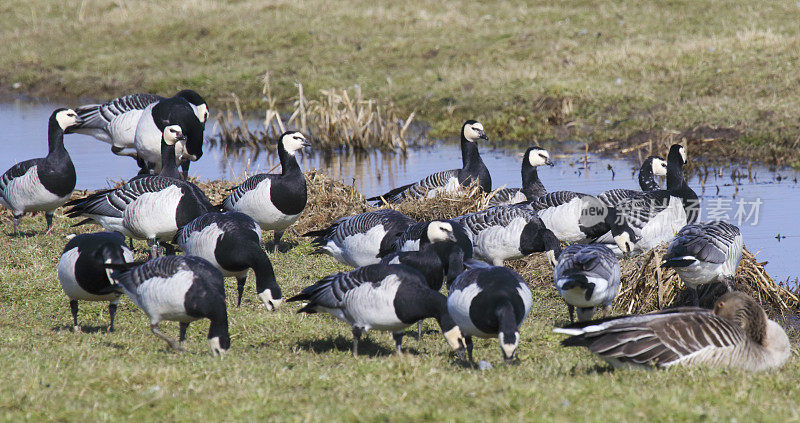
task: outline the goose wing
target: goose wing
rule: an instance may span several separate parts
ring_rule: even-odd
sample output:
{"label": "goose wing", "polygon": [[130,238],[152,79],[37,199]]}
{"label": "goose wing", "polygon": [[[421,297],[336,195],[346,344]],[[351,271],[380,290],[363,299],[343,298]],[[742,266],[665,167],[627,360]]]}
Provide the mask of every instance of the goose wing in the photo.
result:
{"label": "goose wing", "polygon": [[728,257],[741,254],[742,244],[742,238],[738,228],[726,222],[719,222],[710,224],[690,224],[685,226],[677,233],[676,237],[671,243],[664,257],[665,260],[690,256],[705,262],[720,264],[726,261]]}
{"label": "goose wing", "polygon": [[540,197],[529,202],[529,206],[535,210],[540,210],[565,204],[577,197],[587,195],[570,191],[556,191],[554,192],[548,193]]}
{"label": "goose wing", "polygon": [[[502,188],[497,190],[496,190],[490,199],[488,204],[491,206],[507,204],[511,203],[516,200],[518,195],[522,193],[520,188]],[[526,200],[522,200],[518,202],[523,202]]]}
{"label": "goose wing", "polygon": [[249,178],[233,190],[231,194],[224,200],[223,207],[227,210],[233,210],[236,204],[244,195],[253,190],[264,180],[270,178],[274,178],[276,175],[261,173],[253,176]]}
{"label": "goose wing", "polygon": [[503,205],[492,207],[481,211],[458,217],[453,220],[462,225],[474,235],[476,235],[487,228],[495,226],[506,226],[513,220],[518,217],[524,217],[528,222],[540,219],[538,215],[527,206],[517,205]]}
{"label": "goose wing", "polygon": [[615,206],[620,203],[627,200],[641,197],[645,192],[629,189],[611,189],[613,190],[608,190],[601,193],[597,197],[604,205],[609,206]]}
{"label": "goose wing", "polygon": [[137,93],[116,98],[101,104],[91,104],[81,106],[75,109],[76,112],[83,121],[78,128],[86,128],[105,129],[114,118],[132,110],[143,110],[149,105],[164,98],[157,95],[142,93]]}
{"label": "goose wing", "polygon": [[76,217],[82,215],[94,215],[116,217],[122,217],[124,211],[127,206],[142,195],[146,193],[158,192],[170,186],[179,185],[183,181],[156,175],[148,175],[133,179],[118,188],[95,193],[83,199],[72,201],[66,204],[71,207],[67,212],[67,217]]}
{"label": "goose wing", "polygon": [[627,223],[633,228],[640,230],[650,221],[669,206],[671,196],[666,190],[660,190],[659,191],[645,192],[635,198],[631,198],[615,205],[618,221],[622,220]]}
{"label": "goose wing", "polygon": [[6,171],[0,178],[0,196],[3,196],[8,186],[13,180],[26,174],[31,168],[40,164],[45,159],[39,158],[22,161],[16,164]]}
{"label": "goose wing", "polygon": [[415,183],[396,188],[383,195],[369,198],[368,201],[381,201],[381,198],[389,203],[396,203],[408,198],[422,198],[426,196],[428,192],[437,188],[444,188],[454,178],[458,179],[460,169],[453,169],[434,173]]}
{"label": "goose wing", "polygon": [[608,280],[618,279],[620,271],[617,264],[618,260],[612,251],[607,247],[601,244],[572,244],[563,250],[559,258],[559,260],[554,272],[556,281],[566,273],[575,271],[592,273]]}
{"label": "goose wing", "polygon": [[347,292],[373,280],[371,277],[370,272],[374,266],[367,266],[348,272],[342,272],[327,276],[316,283],[303,289],[300,294],[288,299],[287,302],[302,301],[309,301],[310,303],[297,312],[315,312],[313,309],[318,306],[334,309],[343,307],[344,296]]}

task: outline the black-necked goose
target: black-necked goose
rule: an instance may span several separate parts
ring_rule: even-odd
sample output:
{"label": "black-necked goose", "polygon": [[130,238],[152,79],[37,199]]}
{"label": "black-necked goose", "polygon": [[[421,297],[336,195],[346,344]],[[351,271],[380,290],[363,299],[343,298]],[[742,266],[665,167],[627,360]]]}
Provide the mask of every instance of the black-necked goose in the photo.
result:
{"label": "black-necked goose", "polygon": [[160,173],[162,164],[161,145],[160,141],[162,125],[159,121],[166,119],[173,124],[180,126],[186,138],[175,146],[176,161],[183,165],[183,174],[184,178],[188,177],[188,163],[199,159],[203,153],[202,149],[205,125],[205,120],[208,116],[208,110],[204,99],[198,94],[191,90],[184,90],[172,97],[163,99],[147,106],[143,111],[135,129],[134,144],[139,159],[151,166],[156,174]]}
{"label": "black-necked goose", "polygon": [[643,192],[654,191],[660,189],[659,183],[655,180],[655,176],[667,176],[667,162],[657,156],[650,156],[645,159],[640,169],[638,178],[641,191],[626,189],[613,189],[605,191],[596,197],[608,206],[613,206],[625,200],[639,196]]}
{"label": "black-necked goose", "polygon": [[692,292],[695,305],[699,303],[696,289],[699,285],[714,282],[724,283],[729,289],[733,288],[735,271],[741,259],[743,247],[743,240],[739,228],[729,223],[721,221],[709,222],[711,223],[691,224],[682,227],[664,254],[662,267],[669,267],[674,269],[684,283]]}
{"label": "black-necked goose", "polygon": [[607,247],[601,244],[573,244],[563,250],[555,267],[553,280],[557,290],[567,304],[571,322],[574,318],[574,310],[577,306],[578,321],[586,321],[591,319],[597,307],[609,307],[618,293],[621,275],[619,261],[614,253]]}
{"label": "black-necked goose", "polygon": [[13,216],[15,234],[19,235],[19,223],[22,216],[28,212],[44,211],[47,225],[46,234],[51,231],[54,211],[69,200],[76,184],[76,175],[74,165],[64,145],[63,137],[65,133],[70,133],[81,121],[75,111],[61,108],[54,111],[49,118],[48,135],[48,153],[46,157],[26,160],[11,167],[0,178],[0,205],[10,210]]}
{"label": "black-necked goose", "polygon": [[118,264],[134,261],[133,252],[124,244],[124,236],[116,232],[101,232],[77,235],[68,242],[63,251],[58,264],[58,277],[64,292],[70,301],[70,307],[73,318],[74,330],[81,331],[78,322],[78,301],[109,301],[108,307],[110,319],[109,332],[114,331],[114,319],[121,294],[114,285],[115,283],[110,277],[110,271],[104,266],[109,263]]}
{"label": "black-necked goose", "polygon": [[[210,320],[208,336],[209,344],[213,355],[223,355],[230,347],[230,342],[223,276],[219,270],[202,258],[190,256],[169,256],[154,259],[143,263],[111,264],[106,266],[115,270],[111,275],[135,304],[145,312],[150,320],[151,331],[158,337],[165,341],[175,350],[182,351],[181,344],[185,338],[186,330],[191,322],[205,318]],[[159,330],[158,325],[163,320],[178,321],[180,325],[180,336],[178,342],[170,338]]]}
{"label": "black-necked goose", "polygon": [[450,287],[447,302],[447,308],[465,338],[469,362],[473,362],[472,350],[473,346],[472,337],[490,338],[498,337],[503,357],[507,362],[513,360],[520,339],[519,328],[530,310],[532,303],[532,295],[523,278],[511,269],[505,267],[487,266],[469,269],[458,277]]}
{"label": "black-necked goose", "polygon": [[532,147],[527,149],[523,157],[522,166],[522,188],[504,188],[496,190],[489,201],[488,205],[495,205],[514,204],[534,200],[548,193],[539,177],[537,168],[545,165],[554,166],[548,151],[539,147]]}
{"label": "black-necked goose", "polygon": [[307,190],[305,178],[295,156],[298,151],[310,145],[302,133],[293,131],[283,133],[279,139],[277,148],[281,166],[281,174],[258,174],[249,178],[232,191],[230,196],[225,199],[223,206],[226,210],[239,212],[249,215],[266,231],[274,230],[274,248],[276,248],[285,229],[295,222],[306,206],[307,198]]}
{"label": "black-necked goose", "polygon": [[[435,221],[421,221],[408,226],[397,238],[390,251],[383,251],[380,256],[395,252],[404,252],[419,251],[422,245],[431,242],[429,235],[429,224]],[[467,259],[472,257],[472,251],[473,249],[471,237],[466,228],[453,220],[437,220],[434,222],[443,222],[449,224],[455,239],[455,243],[465,252],[469,252]]]}
{"label": "black-necked goose", "polygon": [[[164,164],[161,175],[142,175],[132,179],[118,188],[99,192],[82,199],[67,203],[73,207],[66,213],[70,217],[84,216],[94,220],[110,230],[117,230],[129,237],[147,240],[151,250],[151,258],[159,255],[158,241],[171,242],[178,229],[203,214],[215,210],[200,189],[191,183],[180,179],[175,160],[175,144],[184,137],[179,125],[162,126],[162,159]],[[159,126],[163,124],[159,119]]]}
{"label": "black-necked goose", "polygon": [[298,295],[286,301],[309,301],[297,313],[311,313],[326,312],[351,326],[354,338],[353,343],[353,355],[358,356],[358,341],[364,332],[371,330],[389,331],[393,333],[397,353],[401,354],[401,345],[404,329],[416,322],[428,318],[436,318],[448,344],[454,350],[464,349],[464,340],[459,329],[448,312],[446,298],[439,292],[433,290],[428,287],[422,274],[410,267],[403,265],[393,265],[377,264],[358,268],[352,271],[331,275],[306,288]]}
{"label": "black-necked goose", "polygon": [[253,269],[256,279],[256,290],[258,296],[268,310],[275,310],[282,300],[281,290],[277,283],[272,265],[266,253],[260,245],[261,229],[253,219],[245,214],[237,212],[211,212],[198,217],[179,230],[175,238],[186,255],[197,256],[205,259],[222,272],[224,277],[235,276],[237,280],[237,306],[240,305],[247,276],[248,269]]}
{"label": "black-necked goose", "polygon": [[611,234],[622,253],[631,253],[635,251],[647,251],[662,243],[671,241],[680,228],[696,220],[699,213],[699,201],[697,196],[684,179],[682,167],[686,161],[686,154],[683,146],[676,144],[671,147],[668,158],[667,189],[647,192],[636,198],[625,200],[615,206],[617,217],[612,227]]}
{"label": "black-necked goose", "polygon": [[585,322],[554,330],[572,336],[561,342],[563,346],[582,346],[615,367],[669,367],[675,365],[725,367],[732,367],[752,371],[761,371],[781,367],[791,355],[789,340],[783,328],[777,323],[768,319],[760,305],[752,298],[740,292],[732,292],[726,294],[718,300],[713,311],[694,307],[670,309],[649,314]]}
{"label": "black-necked goose", "polygon": [[497,266],[502,266],[504,261],[523,257],[536,252],[545,252],[551,264],[555,265],[558,256],[561,250],[559,240],[545,225],[536,212],[525,205],[505,205],[492,207],[484,210],[458,217],[452,220],[466,227],[472,238],[474,255]]}
{"label": "black-necked goose", "polygon": [[352,216],[344,217],[337,220],[327,228],[305,233],[303,237],[316,237],[311,243],[317,247],[316,254],[327,254],[344,264],[356,267],[379,263],[382,256],[394,250],[396,241],[406,228],[415,223],[415,221],[401,213],[391,209],[381,209]]}
{"label": "black-necked goose", "polygon": [[376,201],[380,203],[397,203],[406,199],[429,198],[443,192],[449,193],[454,192],[461,187],[472,183],[472,181],[477,180],[482,190],[487,193],[491,191],[492,182],[489,172],[480,156],[477,145],[479,139],[488,140],[481,123],[474,120],[469,120],[464,123],[461,132],[462,168],[443,171],[432,174],[417,182],[394,189],[385,194],[366,199],[370,201]]}
{"label": "black-necked goose", "polygon": [[569,191],[556,191],[545,195],[526,204],[536,212],[549,230],[561,241],[569,244],[578,242],[582,243],[595,242],[610,230],[615,218],[614,209],[606,206],[596,197],[586,194]]}

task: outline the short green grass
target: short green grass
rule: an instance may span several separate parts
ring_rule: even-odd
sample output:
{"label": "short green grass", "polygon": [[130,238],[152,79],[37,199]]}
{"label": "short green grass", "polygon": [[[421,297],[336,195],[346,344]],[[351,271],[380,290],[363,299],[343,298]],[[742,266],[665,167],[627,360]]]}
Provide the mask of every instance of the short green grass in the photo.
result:
{"label": "short green grass", "polygon": [[[800,74],[796,71],[800,58],[799,5],[794,1],[717,0],[706,2],[686,1],[466,1],[444,2],[416,0],[398,2],[301,0],[264,2],[259,0],[222,2],[207,0],[122,1],[118,0],[6,0],[0,6],[0,91],[71,99],[76,97],[105,98],[141,91],[169,94],[190,86],[207,96],[212,106],[220,109],[229,93],[237,93],[251,111],[261,108],[261,73],[270,72],[275,95],[287,101],[297,92],[293,84],[303,82],[306,92],[360,85],[368,97],[392,96],[398,105],[434,126],[434,135],[453,135],[467,117],[482,119],[495,139],[570,138],[597,140],[625,137],[638,130],[682,130],[700,125],[735,127],[745,135],[733,144],[712,150],[782,164],[799,164]],[[548,121],[564,98],[572,100],[572,112]]]}
{"label": "short green grass", "polygon": [[[800,365],[795,357],[780,371],[757,374],[711,369],[674,369],[667,371],[613,371],[583,350],[565,350],[557,344],[562,337],[550,329],[565,322],[567,312],[551,289],[535,289],[533,309],[523,326],[518,365],[503,365],[496,340],[477,341],[475,358],[489,360],[495,367],[485,372],[461,367],[439,334],[428,334],[420,341],[409,333],[404,343],[407,354],[393,357],[391,335],[371,332],[358,359],[351,357],[349,328],[326,315],[297,315],[298,304],[285,304],[275,312],[267,312],[256,298],[250,281],[241,309],[234,306],[235,283],[228,281],[228,299],[233,348],[222,360],[211,356],[206,343],[207,320],[191,325],[185,354],[174,353],[150,333],[145,315],[124,297],[117,315],[116,333],[106,333],[107,315],[105,303],[82,303],[79,318],[85,333],[71,333],[71,315],[56,276],[56,265],[72,222],[59,217],[53,235],[42,236],[43,218],[25,219],[22,230],[35,234],[25,238],[10,237],[11,223],[3,219],[0,246],[0,361],[0,420],[111,421],[230,421],[234,420],[305,421],[485,421],[492,419],[507,421],[797,421],[800,417],[798,402]],[[271,255],[278,279],[287,297],[341,267],[328,257],[309,256],[310,244],[300,241],[291,251]],[[177,324],[166,322],[161,329],[177,337]],[[139,257],[144,256],[143,245],[137,244]]]}

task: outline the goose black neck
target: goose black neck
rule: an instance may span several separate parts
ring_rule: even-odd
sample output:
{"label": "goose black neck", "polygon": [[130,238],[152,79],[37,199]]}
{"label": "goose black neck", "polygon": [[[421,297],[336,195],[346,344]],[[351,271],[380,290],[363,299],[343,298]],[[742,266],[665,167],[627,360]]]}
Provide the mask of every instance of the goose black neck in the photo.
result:
{"label": "goose black neck", "polygon": [[462,133],[461,139],[462,165],[464,169],[471,168],[476,168],[483,163],[479,153],[477,145],[475,142],[471,142],[466,139]]}
{"label": "goose black neck", "polygon": [[300,174],[301,170],[298,162],[295,155],[289,153],[285,148],[282,142],[280,142],[278,150],[280,163],[281,163],[281,175],[294,174]]}
{"label": "goose black neck", "polygon": [[274,299],[282,298],[280,288],[277,283],[273,267],[267,255],[259,245],[255,244],[248,249],[250,256],[250,262],[256,278],[256,288],[258,295],[268,289],[270,290]]}
{"label": "goose black neck", "polygon": [[456,327],[456,323],[448,311],[447,306],[446,298],[441,293],[435,292],[438,294],[437,299],[437,310],[438,314],[435,317],[443,333],[445,333]]}
{"label": "goose black neck", "polygon": [[227,350],[230,346],[230,342],[229,327],[226,307],[223,304],[222,309],[214,312],[210,318],[210,323],[208,335],[208,340],[218,336],[220,343],[220,347]]}
{"label": "goose black neck", "polygon": [[506,299],[504,299],[499,301],[495,309],[496,316],[498,320],[498,333],[503,333],[507,340],[517,332],[517,323],[512,304]]}
{"label": "goose black neck", "polygon": [[176,160],[175,145],[170,145],[165,142],[162,134],[161,149],[161,154],[162,168],[160,174],[161,176],[179,179],[181,175],[178,169]]}
{"label": "goose black neck", "polygon": [[65,148],[63,140],[64,135],[64,131],[59,124],[57,120],[54,117],[50,119],[48,127],[48,156],[55,155],[63,155],[68,154]]}
{"label": "goose black neck", "polygon": [[683,172],[683,160],[680,154],[676,152],[676,153],[671,152],[668,158],[667,173],[667,190],[672,191],[681,189],[686,184]]}
{"label": "goose black neck", "polygon": [[643,164],[641,168],[638,176],[640,187],[643,191],[650,191],[655,190],[659,188],[656,182],[654,177],[652,165],[653,161],[650,157]]}
{"label": "goose black neck", "polygon": [[523,162],[521,172],[522,182],[522,186],[521,190],[528,200],[533,200],[535,196],[534,194],[538,185],[541,185],[538,175],[537,167],[531,165],[527,157]]}

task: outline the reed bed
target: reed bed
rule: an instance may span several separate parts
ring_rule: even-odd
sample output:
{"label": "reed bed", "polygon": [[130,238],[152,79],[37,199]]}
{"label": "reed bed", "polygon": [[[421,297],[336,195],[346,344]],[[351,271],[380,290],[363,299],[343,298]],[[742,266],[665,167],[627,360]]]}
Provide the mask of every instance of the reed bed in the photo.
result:
{"label": "reed bed", "polygon": [[[366,98],[357,84],[351,89],[334,89],[320,90],[319,97],[308,99],[301,83],[296,83],[297,95],[289,102],[278,101],[272,94],[268,74],[264,74],[262,91],[266,104],[263,123],[264,129],[251,129],[242,110],[241,102],[236,94],[230,94],[225,110],[217,116],[217,136],[211,141],[227,148],[245,147],[273,149],[278,138],[285,130],[300,130],[313,142],[315,149],[322,150],[341,149],[363,151],[374,149],[406,151],[409,144],[409,128],[415,117],[414,111],[403,119],[391,97],[382,100]],[[290,103],[293,111],[285,120],[278,110],[279,104]]]}

